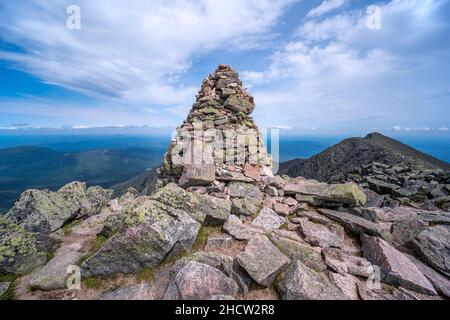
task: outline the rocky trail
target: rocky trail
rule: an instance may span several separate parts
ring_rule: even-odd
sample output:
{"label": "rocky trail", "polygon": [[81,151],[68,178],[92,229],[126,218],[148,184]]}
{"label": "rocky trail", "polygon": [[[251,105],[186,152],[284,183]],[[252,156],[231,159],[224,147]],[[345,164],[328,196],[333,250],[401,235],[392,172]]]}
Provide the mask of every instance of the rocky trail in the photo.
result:
{"label": "rocky trail", "polygon": [[[110,191],[99,188],[91,189],[80,183],[72,183],[55,193],[35,190],[25,192],[17,203],[0,221],[0,272],[14,276],[16,280],[0,283],[17,299],[189,300],[275,299],[292,300],[441,300],[450,298],[450,213],[443,207],[422,208],[415,197],[388,207],[378,198],[383,196],[368,188],[364,181],[328,184],[300,177],[278,176],[272,173],[270,156],[264,146],[262,136],[250,115],[255,107],[254,101],[242,84],[236,71],[225,65],[221,66],[206,79],[186,120],[179,128],[164,158],[164,166],[159,169],[156,191],[150,195],[142,195],[132,189],[114,200]],[[69,290],[66,286],[69,266],[79,266],[82,288]],[[203,133],[197,136],[199,123]],[[200,155],[200,162],[191,158]]]}

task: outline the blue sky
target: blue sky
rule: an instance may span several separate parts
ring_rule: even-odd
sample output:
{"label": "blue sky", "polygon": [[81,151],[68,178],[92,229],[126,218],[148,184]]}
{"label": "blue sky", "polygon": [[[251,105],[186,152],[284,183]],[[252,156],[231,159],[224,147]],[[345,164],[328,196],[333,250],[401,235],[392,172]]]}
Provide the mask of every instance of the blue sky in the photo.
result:
{"label": "blue sky", "polygon": [[[176,126],[184,119],[192,104],[202,80],[220,63],[230,64],[239,71],[244,82],[255,97],[257,105],[254,116],[260,126],[292,127],[304,132],[334,132],[345,133],[379,131],[448,133],[450,125],[450,0],[405,0],[379,1],[347,0],[266,0],[124,1],[52,0],[38,1],[0,1],[0,128],[26,123],[31,126],[110,126],[129,125]],[[66,28],[67,6],[77,4],[81,10],[81,30],[70,30]],[[380,10],[381,24],[378,30],[367,28],[367,7],[377,5]]]}

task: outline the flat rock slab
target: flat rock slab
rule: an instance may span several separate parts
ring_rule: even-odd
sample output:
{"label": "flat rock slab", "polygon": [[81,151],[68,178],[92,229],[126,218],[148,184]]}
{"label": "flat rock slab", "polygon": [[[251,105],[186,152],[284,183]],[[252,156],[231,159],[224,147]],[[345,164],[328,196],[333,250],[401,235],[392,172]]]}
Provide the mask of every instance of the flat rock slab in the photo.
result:
{"label": "flat rock slab", "polygon": [[450,278],[450,226],[446,225],[440,225],[431,227],[420,233],[413,241],[413,247],[422,258],[431,266],[437,270],[449,276]]}
{"label": "flat rock slab", "polygon": [[235,238],[239,240],[249,240],[257,235],[261,235],[265,233],[262,229],[255,228],[249,225],[244,224],[238,217],[234,215],[230,215],[229,219],[226,222],[223,227],[225,231]]}
{"label": "flat rock slab", "polygon": [[164,297],[164,300],[205,300],[212,296],[218,295],[235,297],[238,291],[238,287],[234,280],[228,277],[222,272],[217,269],[201,263],[195,262],[190,262],[179,271],[169,286]]}
{"label": "flat rock slab", "polygon": [[408,255],[408,257],[416,266],[427,278],[431,283],[436,290],[437,291],[450,299],[450,280],[416,258]]}
{"label": "flat rock slab", "polygon": [[367,259],[349,254],[340,249],[329,248],[323,250],[322,253],[325,263],[333,270],[338,273],[342,275],[350,274],[356,276],[368,278],[372,275],[374,271],[371,263]]}
{"label": "flat rock slab", "polygon": [[214,164],[202,164],[198,165],[185,165],[183,168],[183,172],[181,177],[179,181],[179,185],[185,188],[192,186],[201,186],[209,184],[215,180],[215,168]]}
{"label": "flat rock slab", "polygon": [[150,300],[154,300],[152,292],[152,287],[147,284],[142,284],[131,287],[125,288],[120,288],[111,292],[106,293],[101,295],[97,300],[103,300],[112,301],[116,300],[125,301]]}
{"label": "flat rock slab", "polygon": [[339,223],[351,232],[358,235],[362,234],[366,234],[383,237],[386,237],[385,233],[378,224],[357,216],[344,212],[325,209],[319,209],[318,211],[322,214],[331,219]]}
{"label": "flat rock slab", "polygon": [[269,208],[263,208],[257,217],[252,223],[252,225],[260,227],[268,231],[272,231],[280,228],[286,221],[286,219],[278,215],[276,212]]}
{"label": "flat rock slab", "polygon": [[228,185],[228,191],[230,196],[233,197],[241,198],[245,198],[253,203],[258,205],[262,202],[263,196],[262,192],[260,191],[258,187],[253,184],[249,183],[237,182],[230,182]]}
{"label": "flat rock slab", "polygon": [[386,283],[396,286],[400,286],[410,290],[425,294],[433,295],[437,294],[430,282],[428,280],[410,260],[402,253],[390,245],[385,241],[379,238],[365,235],[361,235],[362,249],[365,257],[371,262],[380,268],[382,275],[382,280]]}
{"label": "flat rock slab", "polygon": [[282,278],[278,285],[278,291],[282,300],[348,300],[347,296],[337,287],[332,283],[330,281],[324,273],[319,273],[309,268],[296,259],[288,268],[284,273]]}
{"label": "flat rock slab", "polygon": [[285,256],[266,236],[258,236],[251,239],[247,245],[244,252],[240,253],[236,258],[241,267],[245,269],[250,276],[254,280],[259,284],[269,287],[275,279],[277,274],[284,266],[290,262],[290,259]]}
{"label": "flat rock slab", "polygon": [[342,247],[343,245],[344,237],[333,232],[326,227],[320,224],[313,223],[303,218],[300,222],[299,229],[304,236],[306,241],[310,243],[315,246],[318,246],[323,248],[334,247]]}

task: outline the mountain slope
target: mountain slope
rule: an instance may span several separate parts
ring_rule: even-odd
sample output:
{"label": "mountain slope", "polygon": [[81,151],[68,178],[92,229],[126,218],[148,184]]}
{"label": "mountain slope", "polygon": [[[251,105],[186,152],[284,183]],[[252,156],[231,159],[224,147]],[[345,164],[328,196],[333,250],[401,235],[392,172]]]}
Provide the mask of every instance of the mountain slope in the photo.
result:
{"label": "mountain slope", "polygon": [[362,166],[375,162],[385,163],[389,165],[404,164],[412,166],[419,166],[427,168],[440,168],[446,170],[450,170],[450,164],[430,156],[404,144],[391,138],[386,137],[378,133],[373,133],[363,138],[349,138],[306,160],[294,160],[280,165],[280,173],[295,177],[300,176],[321,181],[334,181]]}

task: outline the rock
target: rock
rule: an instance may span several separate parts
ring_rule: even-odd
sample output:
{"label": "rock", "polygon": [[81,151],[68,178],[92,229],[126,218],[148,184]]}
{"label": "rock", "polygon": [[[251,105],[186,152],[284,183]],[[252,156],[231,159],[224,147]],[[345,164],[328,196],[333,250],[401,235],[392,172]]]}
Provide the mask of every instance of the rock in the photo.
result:
{"label": "rock", "polygon": [[200,186],[207,185],[211,183],[215,180],[215,168],[214,164],[201,164],[199,165],[185,165],[183,168],[183,172],[181,177],[178,184],[184,188],[191,186]]}
{"label": "rock", "polygon": [[231,199],[232,203],[231,213],[235,215],[254,216],[259,212],[261,208],[250,201],[244,198],[233,198],[232,201]]}
{"label": "rock", "polygon": [[298,203],[298,201],[291,197],[287,197],[283,199],[283,204],[285,204],[289,206],[296,206]]}
{"label": "rock", "polygon": [[236,300],[235,298],[231,296],[219,295],[213,295],[209,297],[208,300],[215,301],[227,301],[227,300],[229,301]]}
{"label": "rock", "polygon": [[237,295],[238,286],[233,280],[217,269],[201,263],[195,262],[191,262],[179,271],[169,286],[164,297],[164,300],[203,300],[207,299],[211,296],[218,295],[222,295],[234,297]]}
{"label": "rock", "polygon": [[255,106],[252,99],[240,97],[236,95],[230,95],[226,101],[224,107],[227,108],[236,112],[241,112],[245,114],[250,114],[254,111]]}
{"label": "rock", "polygon": [[170,254],[176,254],[180,252],[189,252],[195,240],[200,227],[199,223],[191,218],[187,212],[165,205],[154,200],[144,198],[127,208],[125,222],[127,226],[107,241],[100,250],[82,264],[82,277],[99,276],[107,276],[117,273],[135,273],[146,267],[154,268],[158,265]]}
{"label": "rock", "polygon": [[112,215],[107,218],[107,219],[99,235],[109,238],[113,236],[115,234],[123,227],[124,223],[124,217],[121,215]]}
{"label": "rock", "polygon": [[224,235],[220,235],[222,236],[211,236],[208,238],[206,243],[205,250],[225,249],[227,249],[231,247],[232,243],[232,239],[230,236]]}
{"label": "rock", "polygon": [[353,206],[358,206],[363,205],[367,202],[367,197],[360,188],[356,184],[352,183],[330,185],[328,184],[320,183],[309,181],[305,181],[298,184],[289,184],[284,187],[284,191],[287,195],[298,194],[306,196],[310,196],[314,199],[330,202],[344,203]]}
{"label": "rock", "polygon": [[435,289],[437,291],[450,299],[450,280],[425,264],[420,261],[416,258],[408,255],[408,257],[414,264],[425,276],[431,283]]}
{"label": "rock", "polygon": [[46,262],[46,254],[48,247],[46,240],[38,235],[26,231],[23,227],[16,224],[11,221],[4,216],[0,215],[0,273],[9,273],[21,275],[29,273]]}
{"label": "rock", "polygon": [[132,287],[120,288],[115,290],[101,295],[97,300],[115,301],[113,300],[126,301],[152,300],[154,299],[151,286],[147,284],[140,284]]}
{"label": "rock", "polygon": [[367,208],[376,207],[380,207],[382,206],[385,199],[385,196],[380,195],[374,191],[369,189],[363,189],[363,191],[365,194],[367,198],[367,203],[363,206]]}
{"label": "rock", "polygon": [[333,224],[334,222],[330,219],[325,216],[314,211],[303,211],[301,210],[296,212],[296,214],[299,218],[297,218],[291,219],[291,222],[294,222],[299,224],[302,219],[299,219],[302,218],[306,218],[310,221],[316,223],[323,224],[321,225],[329,226]]}
{"label": "rock", "polygon": [[29,231],[48,234],[60,229],[68,220],[75,218],[80,208],[76,203],[72,203],[66,200],[61,194],[45,190],[41,191],[37,190],[26,190],[21,196],[19,200],[10,211],[6,213],[6,217],[15,223],[19,224]]}
{"label": "rock", "polygon": [[244,175],[254,180],[255,181],[260,182],[261,180],[260,168],[256,166],[250,164],[246,164],[244,168]]}
{"label": "rock", "polygon": [[264,236],[257,236],[249,240],[244,252],[241,252],[236,258],[241,267],[246,270],[252,279],[259,284],[268,287],[273,283],[278,273],[284,266],[291,261],[273,244]]}
{"label": "rock", "polygon": [[264,234],[263,230],[247,225],[243,224],[243,223],[238,217],[234,215],[230,215],[229,219],[227,221],[223,226],[224,230],[235,238],[239,240],[248,240],[254,237],[254,236]]}
{"label": "rock", "polygon": [[280,251],[290,258],[292,260],[298,260],[310,268],[318,272],[325,271],[327,267],[322,259],[320,252],[311,247],[310,245],[294,240],[291,238],[284,237],[277,234],[272,234],[271,239],[274,244],[280,249]]}
{"label": "rock", "polygon": [[374,272],[374,270],[371,263],[364,258],[348,254],[342,250],[333,248],[328,248],[321,251],[326,265],[336,272],[343,275],[349,274],[366,278],[370,277]]}
{"label": "rock", "polygon": [[413,263],[402,253],[390,245],[385,241],[379,238],[365,235],[361,235],[362,247],[364,255],[367,259],[375,265],[379,266],[382,274],[382,282],[396,286],[400,286],[423,294],[437,295],[432,285]]}
{"label": "rock", "polygon": [[323,248],[334,247],[342,247],[344,238],[336,234],[331,231],[326,227],[320,224],[312,223],[305,219],[301,221],[299,229],[305,238],[305,240],[314,246],[318,246]]}
{"label": "rock", "polygon": [[8,291],[11,285],[11,283],[9,282],[1,282],[0,285],[0,301],[2,297],[7,291]]}
{"label": "rock", "polygon": [[106,206],[113,191],[103,189],[99,187],[92,187],[87,190],[84,183],[77,182],[73,182],[61,188],[58,192],[53,192],[46,190],[28,190],[22,193],[20,198],[13,207],[6,215],[11,221],[21,225],[28,231],[46,234],[52,233],[60,228],[67,222],[75,218],[98,214],[102,208]]}
{"label": "rock", "polygon": [[276,187],[272,186],[268,186],[265,188],[265,192],[269,195],[273,197],[277,197],[278,195],[278,189]]}
{"label": "rock", "polygon": [[372,178],[367,178],[367,181],[369,185],[370,189],[382,195],[388,195],[401,188],[400,187],[400,186],[382,181]]}
{"label": "rock", "polygon": [[379,225],[363,218],[347,213],[343,212],[330,210],[326,209],[319,209],[318,211],[322,214],[331,219],[337,222],[353,233],[358,235],[366,233],[366,234],[384,237],[389,237],[380,227]]}
{"label": "rock", "polygon": [[416,252],[432,267],[450,277],[450,225],[439,225],[430,227],[419,234],[413,241],[413,246]]}
{"label": "rock", "polygon": [[278,214],[282,216],[288,216],[290,212],[290,207],[287,205],[286,204],[276,203],[274,206],[274,211]]}
{"label": "rock", "polygon": [[230,182],[228,185],[228,190],[230,197],[244,198],[252,202],[253,204],[258,205],[262,202],[262,194],[260,190],[253,184],[238,182]]}
{"label": "rock", "polygon": [[278,291],[282,300],[349,300],[334,284],[332,284],[325,274],[317,272],[309,268],[296,259],[284,273],[278,285]]}
{"label": "rock", "polygon": [[286,221],[287,220],[283,218],[278,215],[272,210],[268,208],[263,208],[260,212],[256,219],[253,220],[252,225],[255,226],[261,227],[266,230],[269,231],[276,230],[274,229],[279,229]]}
{"label": "rock", "polygon": [[108,204],[109,209],[113,212],[120,212],[122,209],[122,205],[121,207],[117,199],[112,199],[114,200],[111,200]]}
{"label": "rock", "polygon": [[353,300],[359,300],[358,285],[359,280],[355,277],[349,274],[342,275],[342,274],[335,273],[331,272],[329,275],[331,281],[334,285],[340,289],[340,290],[348,299]]}
{"label": "rock", "polygon": [[227,220],[231,210],[231,201],[221,199],[207,195],[196,194],[190,193],[173,183],[170,183],[152,195],[151,198],[171,207],[188,212],[192,218],[201,223],[205,222],[207,218],[209,222],[216,223],[220,223]]}
{"label": "rock", "polygon": [[70,276],[67,272],[69,266],[77,264],[84,254],[78,251],[82,248],[76,243],[74,244],[63,248],[64,251],[58,250],[58,254],[42,268],[34,272],[31,276],[29,283],[30,288],[47,291],[59,289],[63,289],[67,287],[66,279]]}

